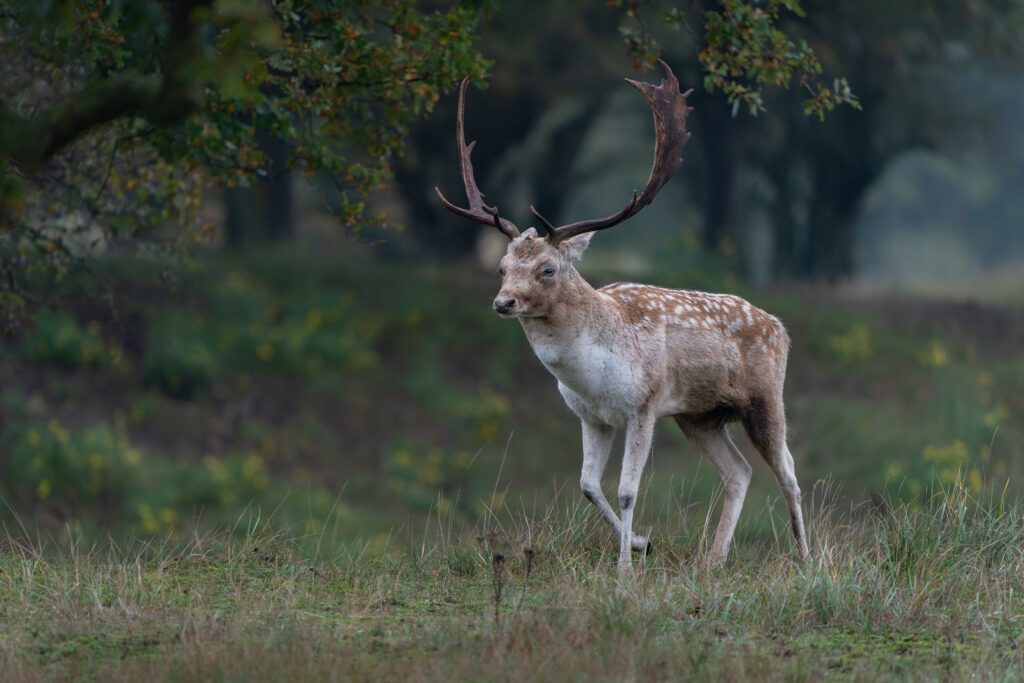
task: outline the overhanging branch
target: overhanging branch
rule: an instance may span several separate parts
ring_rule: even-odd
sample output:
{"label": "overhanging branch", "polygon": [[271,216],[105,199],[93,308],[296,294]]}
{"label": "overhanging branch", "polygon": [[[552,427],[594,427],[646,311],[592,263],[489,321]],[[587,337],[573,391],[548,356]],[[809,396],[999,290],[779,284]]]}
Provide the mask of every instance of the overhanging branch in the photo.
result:
{"label": "overhanging branch", "polygon": [[70,99],[38,117],[24,117],[0,103],[0,154],[10,159],[25,171],[33,171],[63,148],[93,128],[125,116],[140,115],[157,125],[172,125],[184,119],[201,104],[197,88],[183,77],[182,69],[190,65],[202,50],[195,10],[212,5],[212,0],[185,0],[177,2],[165,0],[170,28],[161,61],[161,74],[145,74],[134,70],[124,71],[94,82]]}

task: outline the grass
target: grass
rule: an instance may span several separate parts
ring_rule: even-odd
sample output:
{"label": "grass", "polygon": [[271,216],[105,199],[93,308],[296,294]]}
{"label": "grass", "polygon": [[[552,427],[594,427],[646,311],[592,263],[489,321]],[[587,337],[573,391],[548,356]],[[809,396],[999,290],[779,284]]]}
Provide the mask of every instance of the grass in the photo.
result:
{"label": "grass", "polygon": [[959,484],[917,501],[856,508],[841,515],[820,502],[807,504],[814,557],[805,564],[794,559],[783,525],[773,534],[741,534],[728,565],[711,573],[703,563],[709,525],[693,525],[681,534],[678,513],[663,511],[655,553],[640,564],[633,582],[616,584],[613,539],[585,506],[564,501],[538,513],[488,517],[480,527],[457,532],[449,519],[436,519],[429,536],[400,550],[384,546],[330,555],[326,548],[255,523],[242,537],[224,532],[122,545],[111,543],[86,548],[73,539],[27,542],[22,532],[9,534],[0,558],[0,662],[6,680],[70,679],[135,680],[665,680],[680,679],[1013,680],[1024,674],[1024,603],[1019,599],[1024,586],[1024,509],[992,499],[980,504]]}

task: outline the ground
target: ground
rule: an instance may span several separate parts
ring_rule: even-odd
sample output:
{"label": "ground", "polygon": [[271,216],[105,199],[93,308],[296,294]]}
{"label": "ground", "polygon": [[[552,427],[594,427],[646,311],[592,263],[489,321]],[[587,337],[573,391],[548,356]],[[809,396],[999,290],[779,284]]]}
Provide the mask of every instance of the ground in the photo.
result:
{"label": "ground", "polygon": [[806,564],[795,559],[787,536],[741,539],[726,567],[708,572],[704,560],[707,527],[674,537],[661,533],[655,554],[639,562],[634,580],[616,581],[613,538],[576,503],[557,504],[540,516],[498,521],[476,538],[454,534],[443,519],[423,543],[402,550],[365,547],[344,557],[323,558],[301,550],[296,540],[261,530],[257,522],[243,537],[216,533],[123,546],[38,545],[9,538],[0,558],[0,661],[7,681],[48,679],[162,680],[673,680],[692,677],[713,680],[1015,680],[1024,674],[1024,549],[1021,544],[1022,510],[974,501],[965,489],[955,486],[936,493],[926,505],[896,505],[845,514],[810,509],[813,554]]}

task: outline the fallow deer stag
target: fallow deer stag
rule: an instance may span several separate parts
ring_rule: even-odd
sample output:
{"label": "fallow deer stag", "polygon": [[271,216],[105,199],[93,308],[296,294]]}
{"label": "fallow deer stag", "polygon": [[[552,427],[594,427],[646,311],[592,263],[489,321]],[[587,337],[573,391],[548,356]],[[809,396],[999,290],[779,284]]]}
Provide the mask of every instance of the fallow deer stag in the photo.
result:
{"label": "fallow deer stag", "polygon": [[[640,479],[651,448],[655,420],[671,415],[696,449],[715,465],[724,483],[724,502],[708,562],[719,565],[727,556],[751,475],[751,467],[731,440],[725,425],[740,419],[754,446],[774,471],[787,504],[798,551],[806,559],[808,550],[801,510],[801,495],[786,438],[783,387],[790,340],[780,320],[736,296],[624,283],[593,289],[572,265],[581,258],[595,231],[611,228],[634,215],[649,203],[682,164],[682,152],[690,134],[686,131],[687,98],[667,64],[661,63],[667,76],[658,86],[626,79],[642,93],[653,113],[656,137],[653,168],[642,194],[634,193],[623,209],[605,218],[555,226],[531,206],[531,211],[547,232],[542,238],[533,227],[523,232],[484,202],[475,180],[470,155],[475,143],[465,144],[464,107],[468,78],[461,83],[457,119],[457,136],[462,176],[469,208],[453,205],[437,190],[444,207],[455,214],[497,228],[511,241],[500,263],[501,288],[492,306],[500,316],[518,318],[537,357],[557,380],[561,396],[582,422],[583,463],[580,487],[620,538],[618,569],[625,576],[631,569],[631,550],[650,550],[648,540],[631,530]],[[601,480],[615,435],[625,431],[625,446],[618,492],[621,518],[617,516],[602,493]]]}

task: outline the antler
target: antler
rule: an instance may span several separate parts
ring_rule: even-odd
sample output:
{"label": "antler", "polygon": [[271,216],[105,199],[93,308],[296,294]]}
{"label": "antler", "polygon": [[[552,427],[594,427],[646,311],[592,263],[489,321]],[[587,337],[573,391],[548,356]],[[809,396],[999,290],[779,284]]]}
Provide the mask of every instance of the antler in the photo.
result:
{"label": "antler", "polygon": [[511,222],[499,216],[497,208],[486,205],[476,183],[470,156],[476,141],[466,144],[464,130],[464,114],[465,94],[470,80],[468,76],[462,80],[460,87],[457,120],[457,134],[462,178],[469,205],[468,209],[460,207],[448,201],[441,192],[439,188],[435,189],[445,208],[457,215],[485,224],[495,226],[510,239],[518,237],[520,233],[517,227]]}
{"label": "antler", "polygon": [[653,114],[656,136],[654,162],[644,191],[638,196],[635,191],[624,209],[605,218],[581,221],[556,228],[531,205],[530,210],[541,221],[548,233],[547,238],[553,245],[580,234],[613,227],[639,212],[642,208],[651,203],[658,192],[681,166],[683,149],[691,134],[686,131],[686,119],[692,108],[688,107],[686,99],[692,92],[680,93],[678,80],[665,62],[659,60],[666,73],[666,77],[658,86],[629,79],[624,79],[639,90],[648,102]]}

